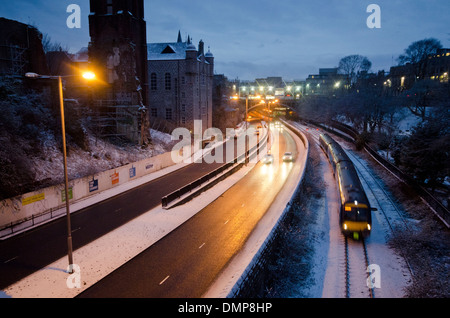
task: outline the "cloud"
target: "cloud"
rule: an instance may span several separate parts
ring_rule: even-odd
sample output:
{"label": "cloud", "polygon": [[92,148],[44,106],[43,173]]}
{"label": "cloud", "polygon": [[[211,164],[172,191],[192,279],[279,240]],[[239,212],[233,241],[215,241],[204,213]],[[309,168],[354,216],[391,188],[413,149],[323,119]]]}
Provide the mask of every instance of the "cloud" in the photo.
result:
{"label": "cloud", "polygon": [[[218,72],[235,77],[245,78],[264,77],[280,74],[289,78],[301,78],[317,72],[319,68],[336,66],[342,57],[352,54],[360,54],[368,57],[375,67],[390,67],[388,61],[397,56],[412,42],[428,37],[434,37],[440,40],[445,47],[450,47],[449,33],[446,28],[450,4],[449,0],[378,0],[374,2],[370,0],[343,0],[309,1],[287,0],[278,1],[268,0],[229,0],[225,1],[211,0],[206,3],[202,0],[150,0],[145,2],[148,42],[174,42],[180,29],[184,38],[189,34],[197,44],[201,38],[210,47],[216,59]],[[90,39],[88,26],[89,0],[15,0],[2,2],[0,15],[23,22],[36,24],[42,32],[50,35],[53,40],[70,47],[73,52],[88,44]],[[71,2],[81,5],[83,17],[81,30],[70,30],[64,25],[67,17],[66,8]],[[366,25],[367,14],[366,9],[370,3],[378,3],[381,8],[382,28],[377,30],[368,29]]]}

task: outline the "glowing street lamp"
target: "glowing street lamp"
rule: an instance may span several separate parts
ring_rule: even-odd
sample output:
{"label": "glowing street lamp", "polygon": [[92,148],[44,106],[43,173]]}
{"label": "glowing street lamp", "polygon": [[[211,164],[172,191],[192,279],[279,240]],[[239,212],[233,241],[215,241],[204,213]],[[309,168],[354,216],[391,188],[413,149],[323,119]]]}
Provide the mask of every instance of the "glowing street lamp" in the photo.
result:
{"label": "glowing street lamp", "polygon": [[82,76],[84,79],[89,80],[94,80],[96,77],[95,73],[89,71],[84,73],[83,72]]}
{"label": "glowing street lamp", "polygon": [[[60,110],[62,130],[63,153],[64,159],[64,166],[65,188],[66,213],[67,217],[67,230],[68,234],[67,239],[68,249],[69,269],[69,273],[73,273],[72,237],[71,232],[70,208],[69,203],[69,187],[67,167],[67,156],[66,139],[65,126],[64,105],[63,90],[62,77],[71,77],[77,75],[59,76],[55,76],[41,75],[34,73],[26,73],[25,77],[33,79],[54,79],[58,80],[58,88],[59,94]],[[91,72],[86,72],[81,75],[87,80],[91,80],[95,79],[95,74]]]}

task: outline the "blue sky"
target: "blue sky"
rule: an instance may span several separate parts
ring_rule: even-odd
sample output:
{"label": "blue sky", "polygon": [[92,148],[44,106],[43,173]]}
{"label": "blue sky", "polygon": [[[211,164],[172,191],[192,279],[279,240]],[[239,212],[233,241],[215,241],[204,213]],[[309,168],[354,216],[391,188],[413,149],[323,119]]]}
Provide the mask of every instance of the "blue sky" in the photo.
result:
{"label": "blue sky", "polygon": [[[411,42],[430,37],[439,39],[444,47],[450,47],[450,32],[448,20],[450,0],[337,0],[315,1],[291,0],[229,0],[225,1],[211,0],[145,0],[145,14],[148,42],[175,42],[179,29],[184,39],[189,34],[196,45],[201,38],[214,55],[216,63],[215,72],[231,79],[239,78],[251,80],[258,77],[281,76],[287,80],[304,79],[310,74],[317,73],[319,68],[336,67],[342,57],[352,54],[360,54],[368,57],[373,64],[372,71],[387,70],[396,63],[396,59]],[[89,29],[88,24],[89,0],[2,0],[0,16],[36,25],[42,33],[47,33],[54,41],[59,42],[74,52],[89,44]],[[66,20],[69,15],[65,10],[71,3],[80,5],[82,16],[81,29],[69,29],[66,25]],[[381,6],[381,29],[369,29],[365,23],[369,15],[366,11],[367,6],[372,3]]]}

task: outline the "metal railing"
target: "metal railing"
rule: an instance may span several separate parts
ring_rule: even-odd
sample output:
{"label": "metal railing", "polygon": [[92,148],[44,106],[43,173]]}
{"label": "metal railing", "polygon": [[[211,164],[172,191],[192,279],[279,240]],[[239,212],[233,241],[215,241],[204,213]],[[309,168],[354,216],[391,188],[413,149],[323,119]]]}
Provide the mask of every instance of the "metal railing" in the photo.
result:
{"label": "metal railing", "polygon": [[256,156],[256,152],[266,146],[269,137],[267,132],[263,139],[258,141],[256,145],[251,148],[244,153],[238,156],[231,161],[209,173],[173,192],[161,198],[162,208],[168,208],[170,204],[182,198],[188,194],[197,194],[199,190],[206,190],[206,185],[211,186],[212,179],[214,179],[216,184],[218,182],[222,179],[215,180],[219,175],[227,171],[228,171],[223,177],[229,176],[238,170],[243,166],[246,159],[249,159],[251,154]]}

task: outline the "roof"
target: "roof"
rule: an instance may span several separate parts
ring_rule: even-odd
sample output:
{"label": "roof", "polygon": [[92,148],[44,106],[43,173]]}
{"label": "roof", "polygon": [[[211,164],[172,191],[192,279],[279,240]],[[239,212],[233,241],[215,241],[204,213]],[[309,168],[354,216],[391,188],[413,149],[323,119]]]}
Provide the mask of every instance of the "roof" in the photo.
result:
{"label": "roof", "polygon": [[186,57],[186,51],[189,45],[188,43],[184,42],[177,42],[175,43],[150,43],[147,45],[148,51],[148,60],[184,60]]}

